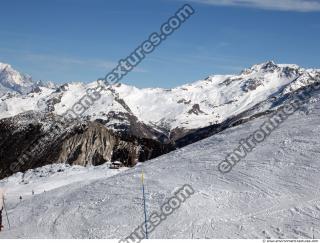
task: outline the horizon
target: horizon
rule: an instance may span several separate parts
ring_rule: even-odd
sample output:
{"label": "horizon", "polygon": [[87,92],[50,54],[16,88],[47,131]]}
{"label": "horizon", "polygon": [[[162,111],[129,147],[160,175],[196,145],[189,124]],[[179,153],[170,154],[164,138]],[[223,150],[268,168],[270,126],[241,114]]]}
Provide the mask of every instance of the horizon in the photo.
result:
{"label": "horizon", "polygon": [[[313,70],[320,70],[320,66],[319,68],[315,67],[304,67],[294,63],[278,63],[273,60],[267,60],[267,61],[250,65],[247,67],[245,67],[241,70],[239,72],[222,74],[217,73],[213,74],[210,74],[204,77],[193,80],[189,80],[181,84],[175,85],[177,86],[166,88],[168,87],[162,87],[158,86],[150,87],[147,86],[143,87],[139,87],[134,84],[132,84],[124,82],[119,82],[120,84],[124,84],[133,87],[141,89],[157,88],[162,89],[171,89],[190,84],[195,83],[199,81],[201,81],[207,78],[208,77],[224,75],[226,76],[230,75],[231,76],[236,76],[241,74],[244,70],[249,69],[256,65],[260,65],[272,62],[276,65],[290,66],[291,65],[298,65],[299,68],[302,68],[306,70],[310,69]],[[22,74],[26,75],[31,76],[33,82],[39,82],[37,81],[47,82],[51,82],[59,86],[60,85],[76,83],[92,83],[97,81],[98,80],[93,80],[85,82],[85,81],[76,80],[72,80],[62,83],[58,83],[51,80],[40,79],[38,80],[34,79],[29,73],[19,70],[17,70],[14,66],[9,63],[5,63],[0,61],[0,64],[3,64],[8,65],[15,70]]]}
{"label": "horizon", "polygon": [[319,69],[319,63],[317,58],[320,54],[318,44],[320,37],[319,13],[320,7],[317,1],[307,3],[303,0],[289,0],[286,5],[272,1],[248,1],[244,3],[231,1],[199,0],[182,1],[178,0],[161,0],[150,2],[143,0],[132,2],[126,0],[107,2],[99,0],[90,1],[56,0],[49,2],[34,0],[23,2],[15,0],[3,3],[3,9],[15,9],[15,12],[6,11],[0,17],[6,24],[0,31],[0,62],[9,64],[17,71],[28,74],[35,80],[52,81],[58,84],[73,82],[91,82],[106,74],[116,66],[118,60],[128,55],[151,33],[158,30],[162,23],[185,3],[191,4],[197,13],[162,44],[121,82],[126,84],[141,88],[171,88],[199,80],[211,75],[237,74],[244,69],[256,64],[272,60],[276,63],[285,63],[296,64],[301,67]]}

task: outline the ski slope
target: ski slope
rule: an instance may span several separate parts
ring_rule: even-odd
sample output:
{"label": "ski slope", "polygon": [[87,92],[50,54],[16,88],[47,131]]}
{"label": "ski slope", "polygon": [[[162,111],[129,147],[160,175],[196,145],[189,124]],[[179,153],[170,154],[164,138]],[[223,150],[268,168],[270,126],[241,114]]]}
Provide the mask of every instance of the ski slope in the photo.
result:
{"label": "ski slope", "polygon": [[43,193],[74,183],[88,184],[93,180],[96,180],[100,178],[105,178],[113,176],[127,169],[124,167],[117,170],[109,169],[110,162],[108,162],[100,166],[91,166],[85,167],[76,165],[72,166],[65,164],[56,164],[48,165],[35,169],[31,169],[24,173],[17,173],[7,178],[0,181],[0,187],[5,188],[6,201],[7,200],[18,203],[20,195],[23,199],[30,198],[33,194],[35,195]]}
{"label": "ski slope", "polygon": [[[71,181],[52,190],[25,198],[19,203],[16,195],[11,194],[7,201],[11,230],[7,228],[0,234],[0,238],[120,238],[128,236],[135,228],[143,222],[143,209],[140,174],[144,170],[147,195],[147,209],[149,214],[153,211],[159,211],[160,207],[172,193],[186,183],[192,186],[196,193],[153,231],[149,238],[314,238],[320,238],[320,152],[319,148],[320,116],[320,103],[318,95],[309,105],[292,116],[266,139],[263,144],[259,145],[228,174],[221,174],[217,169],[217,165],[237,146],[240,139],[248,137],[265,121],[266,117],[257,119],[237,127],[232,128],[206,139],[117,174],[110,177],[107,172],[104,177],[99,170],[90,173],[101,174],[95,179],[89,172],[81,174],[82,180],[77,182]],[[11,180],[8,190],[14,191],[14,187],[21,187]],[[43,180],[34,178],[32,183],[45,184],[46,176]],[[68,174],[56,180],[68,180]]]}

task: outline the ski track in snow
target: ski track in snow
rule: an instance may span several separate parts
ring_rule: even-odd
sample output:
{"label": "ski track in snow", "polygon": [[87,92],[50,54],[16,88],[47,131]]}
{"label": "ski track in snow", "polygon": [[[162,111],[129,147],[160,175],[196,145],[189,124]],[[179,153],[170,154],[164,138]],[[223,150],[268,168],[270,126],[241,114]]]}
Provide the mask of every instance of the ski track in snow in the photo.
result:
{"label": "ski track in snow", "polygon": [[[237,164],[230,173],[223,175],[217,169],[217,165],[237,146],[240,139],[248,137],[252,133],[265,121],[266,117],[230,129],[211,137],[112,176],[107,175],[93,176],[101,170],[81,174],[82,180],[61,185],[53,190],[23,199],[21,203],[17,203],[17,193],[21,193],[21,186],[11,183],[10,187],[20,187],[7,190],[12,193],[7,202],[9,216],[11,221],[11,231],[6,227],[0,238],[120,238],[128,236],[133,230],[143,222],[143,210],[140,174],[143,167],[145,177],[148,215],[153,211],[159,211],[160,206],[182,185],[189,184],[195,189],[195,193],[176,211],[157,227],[151,234],[150,238],[313,238],[320,238],[320,164],[319,159],[320,103],[312,103],[312,110],[307,114],[301,111],[292,116],[267,138],[264,142],[260,144],[244,159]],[[68,174],[56,178],[67,180]],[[43,186],[48,178],[39,181]],[[37,184],[37,178],[32,183]]]}

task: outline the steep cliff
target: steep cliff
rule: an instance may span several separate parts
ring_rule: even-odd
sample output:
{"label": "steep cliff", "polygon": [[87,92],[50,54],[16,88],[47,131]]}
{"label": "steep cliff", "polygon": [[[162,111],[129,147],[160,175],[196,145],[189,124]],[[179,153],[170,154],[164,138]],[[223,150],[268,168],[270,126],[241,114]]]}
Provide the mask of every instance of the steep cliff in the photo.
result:
{"label": "steep cliff", "polygon": [[73,124],[66,127],[58,116],[51,114],[29,112],[18,115],[14,117],[0,120],[0,179],[18,171],[25,171],[32,168],[36,168],[44,165],[56,163],[66,163],[72,165],[99,165],[109,161],[114,161],[119,160],[126,166],[134,166],[139,161],[144,161],[155,157],[173,150],[173,146],[169,144],[162,144],[159,142],[151,139],[141,138],[131,135],[120,135],[110,130],[98,122],[84,121]]}

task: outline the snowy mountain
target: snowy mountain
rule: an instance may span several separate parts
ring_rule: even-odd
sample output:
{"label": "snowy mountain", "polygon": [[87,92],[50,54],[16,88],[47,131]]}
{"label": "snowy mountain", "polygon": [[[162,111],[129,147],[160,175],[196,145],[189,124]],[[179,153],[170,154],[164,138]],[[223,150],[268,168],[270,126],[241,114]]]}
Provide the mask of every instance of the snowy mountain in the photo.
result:
{"label": "snowy mountain", "polygon": [[[132,115],[145,124],[169,133],[177,129],[183,129],[188,130],[201,128],[214,124],[218,124],[249,109],[273,96],[280,92],[284,94],[291,92],[308,85],[320,79],[320,72],[316,70],[307,70],[295,65],[276,65],[273,61],[256,65],[238,75],[214,75],[202,80],[175,88],[170,90],[157,88],[149,89],[141,89],[123,84],[119,84],[102,94],[102,98],[95,103],[90,109],[83,114],[84,117],[90,117],[90,120],[110,120],[110,116]],[[37,95],[21,96],[3,101],[8,108],[0,113],[1,118],[13,116],[25,110],[44,111],[49,111],[59,115],[71,108],[78,99],[84,95],[87,89],[95,87],[97,82],[87,84],[81,83],[72,83],[61,86],[58,90],[44,90]],[[115,118],[106,125],[115,126]],[[13,104],[17,104],[13,109]]]}
{"label": "snowy mountain", "polygon": [[[42,157],[33,158],[32,163],[26,163],[21,171],[56,162],[85,165],[97,165],[110,160],[119,160],[129,166],[133,166],[139,161],[141,162],[208,137],[229,128],[252,120],[278,109],[286,102],[291,99],[294,93],[320,81],[320,71],[316,69],[306,69],[290,64],[276,64],[272,61],[255,65],[237,75],[212,75],[207,78],[169,90],[157,88],[141,89],[123,84],[118,84],[101,92],[101,98],[82,114],[82,118],[70,127],[66,128],[56,139],[47,141]],[[0,154],[3,158],[4,170],[8,170],[9,165],[23,156],[21,152],[26,150],[41,137],[48,135],[53,121],[61,120],[60,116],[74,105],[85,94],[87,89],[97,87],[97,81],[88,84],[80,83],[69,83],[56,88],[39,86],[26,94],[7,94],[1,98],[0,109]],[[87,147],[88,141],[95,140],[97,133],[103,134],[98,143],[91,147]],[[53,157],[50,153],[50,149],[53,144],[56,149]],[[111,135],[113,143],[106,143],[105,139]],[[63,148],[66,144],[70,147],[68,151]],[[47,157],[51,159],[43,161]]]}
{"label": "snowy mountain", "polygon": [[[295,114],[290,117],[263,142],[259,145],[228,174],[221,174],[216,167],[234,149],[239,146],[239,141],[253,134],[267,120],[264,116],[224,131],[211,137],[121,172],[111,177],[108,172],[101,178],[101,173],[104,169],[76,172],[78,168],[68,169],[43,168],[14,176],[0,182],[7,190],[7,205],[11,226],[10,231],[5,220],[4,232],[0,233],[0,238],[125,238],[144,222],[141,186],[141,170],[145,175],[147,210],[149,216],[153,211],[160,212],[160,208],[176,190],[186,183],[194,188],[195,193],[188,199],[149,234],[149,238],[183,238],[194,239],[213,238],[303,239],[320,238],[319,222],[320,214],[320,187],[319,140],[318,135],[320,131],[320,92],[311,94],[313,98],[305,103]],[[34,188],[36,196],[30,195]],[[19,202],[20,194],[24,198]],[[92,180],[95,173],[97,178]]]}
{"label": "snowy mountain", "polygon": [[8,93],[15,94],[20,94],[24,95],[29,93],[33,90],[39,87],[55,88],[56,86],[51,82],[46,83],[41,81],[35,82],[32,80],[31,76],[24,74],[21,73],[12,68],[9,64],[0,63],[0,97]]}
{"label": "snowy mountain", "polygon": [[9,92],[15,92],[23,94],[27,93],[31,91],[34,85],[30,76],[22,74],[12,68],[10,65],[6,64],[0,63],[0,95],[2,96],[4,93]]}

